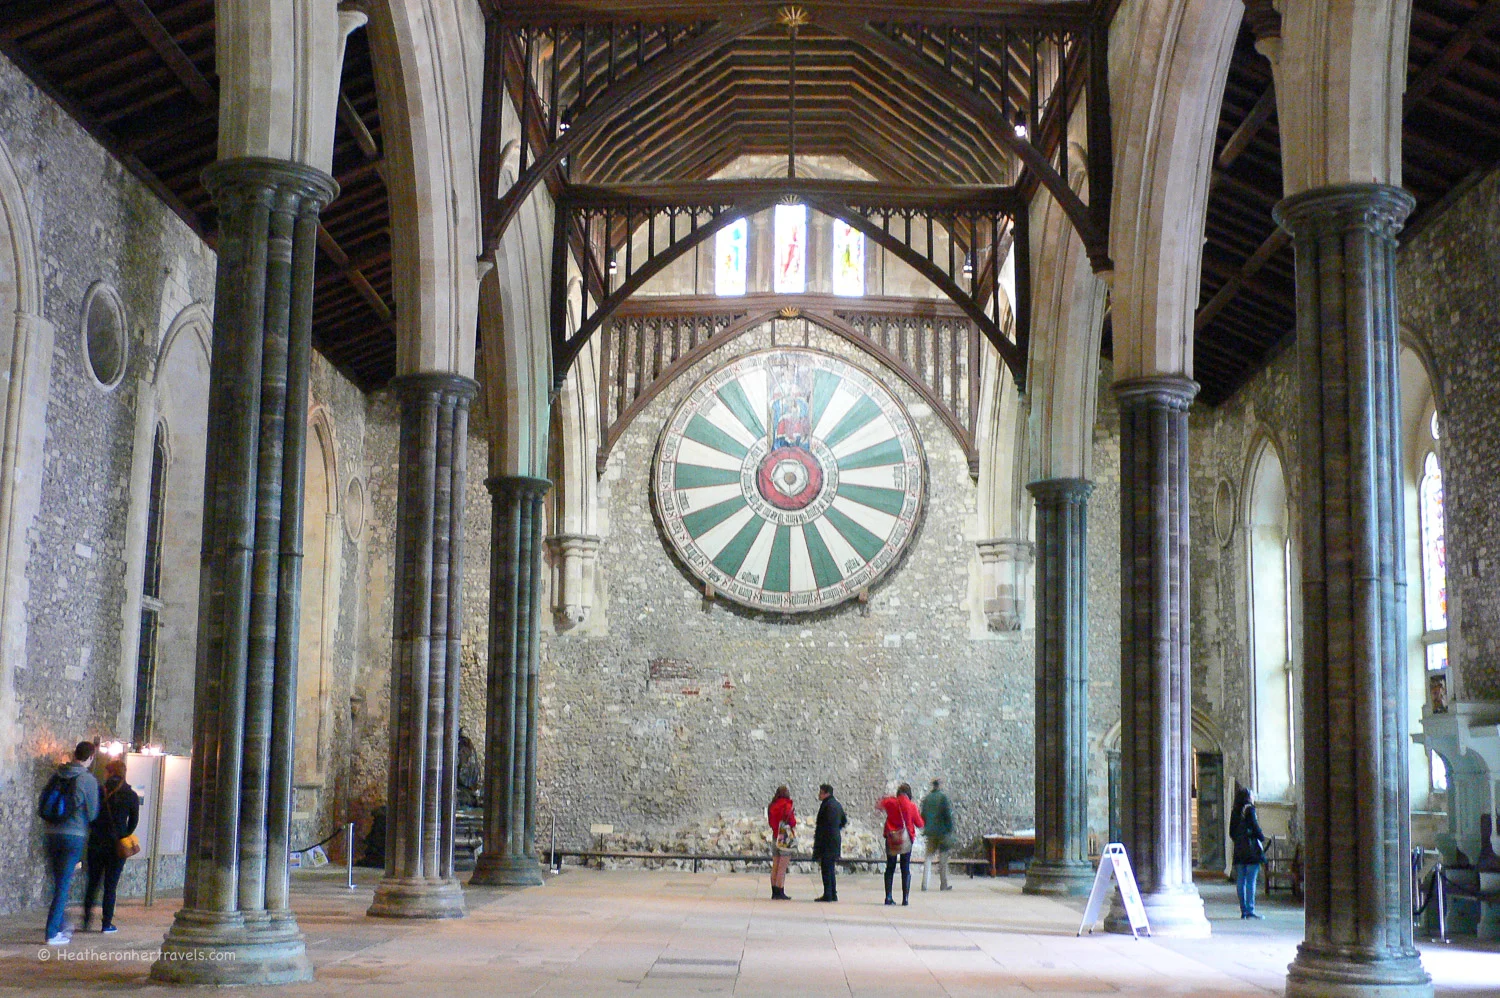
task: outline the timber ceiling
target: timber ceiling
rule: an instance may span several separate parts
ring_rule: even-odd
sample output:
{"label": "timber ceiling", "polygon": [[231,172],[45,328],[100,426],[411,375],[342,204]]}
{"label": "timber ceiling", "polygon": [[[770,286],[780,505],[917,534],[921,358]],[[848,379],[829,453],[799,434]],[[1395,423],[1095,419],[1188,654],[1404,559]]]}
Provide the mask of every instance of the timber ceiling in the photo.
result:
{"label": "timber ceiling", "polygon": [[[213,0],[14,0],[0,5],[0,48],[197,231],[212,241],[216,215],[198,176],[214,157],[217,138]],[[1195,354],[1204,403],[1219,404],[1291,342],[1294,326],[1292,251],[1269,217],[1281,191],[1279,144],[1269,63],[1254,49],[1253,15],[1242,28],[1224,96],[1205,244]],[[931,87],[894,73],[863,46],[810,25],[798,36],[798,152],[844,156],[886,183],[940,185],[1013,182],[1013,158],[985,135],[949,126],[951,103]],[[663,101],[650,113],[623,115],[577,151],[570,168],[571,180],[593,183],[637,183],[703,179],[744,153],[786,153],[788,66],[786,32],[766,28],[694,67],[662,90]],[[343,78],[333,167],[343,193],[324,213],[315,308],[315,345],[364,390],[380,387],[395,373],[389,213],[381,166],[381,129],[368,47],[362,31],[351,36]],[[1404,183],[1419,199],[1408,233],[1416,231],[1449,199],[1500,163],[1500,0],[1414,0],[1404,135]],[[985,0],[909,3],[818,0],[817,6],[866,20],[920,17],[937,38],[947,25],[1090,9],[1109,11],[1108,3],[996,3]],[[710,18],[744,10],[740,1],[578,0],[564,3],[497,3],[501,11],[558,9],[603,19]]]}
{"label": "timber ceiling", "polygon": [[[1195,375],[1203,386],[1201,400],[1212,406],[1224,401],[1294,340],[1294,256],[1290,242],[1271,221],[1270,210],[1281,198],[1282,184],[1279,137],[1270,63],[1255,50],[1255,29],[1274,34],[1277,25],[1264,0],[1252,3],[1238,38],[1221,110],[1202,264],[1202,286],[1195,338]],[[1403,185],[1417,198],[1417,206],[1402,235],[1405,240],[1422,229],[1448,202],[1500,164],[1500,0],[1414,0],[1412,12],[1403,126]]]}

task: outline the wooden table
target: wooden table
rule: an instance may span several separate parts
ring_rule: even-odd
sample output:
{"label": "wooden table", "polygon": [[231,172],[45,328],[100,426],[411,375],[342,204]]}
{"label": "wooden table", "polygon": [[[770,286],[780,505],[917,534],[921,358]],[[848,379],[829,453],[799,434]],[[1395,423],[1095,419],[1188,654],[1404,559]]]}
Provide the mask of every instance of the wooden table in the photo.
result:
{"label": "wooden table", "polygon": [[1008,875],[1010,861],[1014,859],[1029,859],[1033,857],[1035,849],[1035,836],[995,835],[984,835],[983,840],[988,851],[990,876]]}

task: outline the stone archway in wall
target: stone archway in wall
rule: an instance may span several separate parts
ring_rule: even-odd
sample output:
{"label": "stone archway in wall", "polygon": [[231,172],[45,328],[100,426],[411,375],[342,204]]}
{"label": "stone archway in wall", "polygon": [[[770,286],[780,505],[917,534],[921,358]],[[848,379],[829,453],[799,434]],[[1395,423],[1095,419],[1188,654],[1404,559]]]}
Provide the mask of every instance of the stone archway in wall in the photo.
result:
{"label": "stone archway in wall", "polygon": [[0,772],[10,772],[23,736],[18,721],[14,670],[26,662],[26,611],[28,592],[28,530],[37,513],[40,495],[40,475],[26,472],[41,467],[53,351],[53,329],[41,316],[41,295],[35,237],[24,192],[7,150],[0,142],[0,368],[6,383],[0,415]]}
{"label": "stone archway in wall", "polygon": [[[197,634],[212,316],[206,304],[194,303],[181,310],[167,326],[145,379],[139,384],[126,537],[126,590],[122,610],[123,637],[119,675],[121,702],[116,731],[132,732],[137,709],[149,709],[152,723],[146,739],[174,753],[191,751]],[[152,512],[152,467],[158,430],[166,458],[159,489],[158,583],[155,597],[144,594],[148,552],[148,520]],[[150,707],[136,703],[138,671],[143,665],[154,670]],[[154,630],[144,625],[143,606],[154,614]]]}
{"label": "stone archway in wall", "polygon": [[342,543],[339,515],[340,479],[332,421],[326,409],[317,406],[310,413],[304,483],[302,586],[293,778],[297,789],[317,793],[326,786],[331,718],[329,708],[333,632],[338,620]]}
{"label": "stone archway in wall", "polygon": [[[1226,771],[1223,733],[1217,723],[1203,711],[1193,708],[1192,722],[1194,761],[1191,808],[1194,870],[1227,872],[1231,857],[1228,835],[1228,812],[1237,776]],[[1103,755],[1107,777],[1106,785],[1093,791],[1095,795],[1102,789],[1107,801],[1107,833],[1109,841],[1120,842],[1121,726],[1117,720],[1100,741],[1098,751]]]}

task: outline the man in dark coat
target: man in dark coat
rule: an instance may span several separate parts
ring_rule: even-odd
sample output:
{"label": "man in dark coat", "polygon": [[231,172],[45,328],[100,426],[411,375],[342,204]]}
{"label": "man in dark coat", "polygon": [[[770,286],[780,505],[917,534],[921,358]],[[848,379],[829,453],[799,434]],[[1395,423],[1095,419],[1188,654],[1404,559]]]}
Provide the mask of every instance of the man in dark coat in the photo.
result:
{"label": "man in dark coat", "polygon": [[842,832],[847,823],[847,818],[841,804],[834,798],[832,785],[821,784],[819,791],[820,807],[816,819],[813,852],[820,865],[823,884],[823,894],[814,900],[821,902],[834,902],[838,901],[836,883],[836,864],[841,854]]}

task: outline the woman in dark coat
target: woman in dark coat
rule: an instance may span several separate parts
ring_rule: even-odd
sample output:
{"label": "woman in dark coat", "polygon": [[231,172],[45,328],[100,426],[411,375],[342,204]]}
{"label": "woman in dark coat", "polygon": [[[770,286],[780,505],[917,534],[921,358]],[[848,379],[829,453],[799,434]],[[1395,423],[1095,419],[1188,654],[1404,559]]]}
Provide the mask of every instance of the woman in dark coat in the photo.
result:
{"label": "woman in dark coat", "polygon": [[1259,870],[1265,859],[1264,848],[1265,837],[1259,824],[1252,794],[1248,787],[1237,787],[1230,823],[1230,835],[1233,842],[1233,858],[1235,866],[1238,897],[1242,918],[1260,919],[1264,917],[1254,911],[1256,884]]}
{"label": "woman in dark coat", "polygon": [[106,765],[106,779],[101,789],[99,814],[91,825],[86,856],[87,879],[84,903],[83,927],[88,929],[94,900],[102,885],[102,933],[112,933],[116,931],[113,921],[117,887],[125,862],[119,851],[119,840],[135,832],[139,818],[139,797],[125,779],[126,765],[122,759],[114,759]]}

